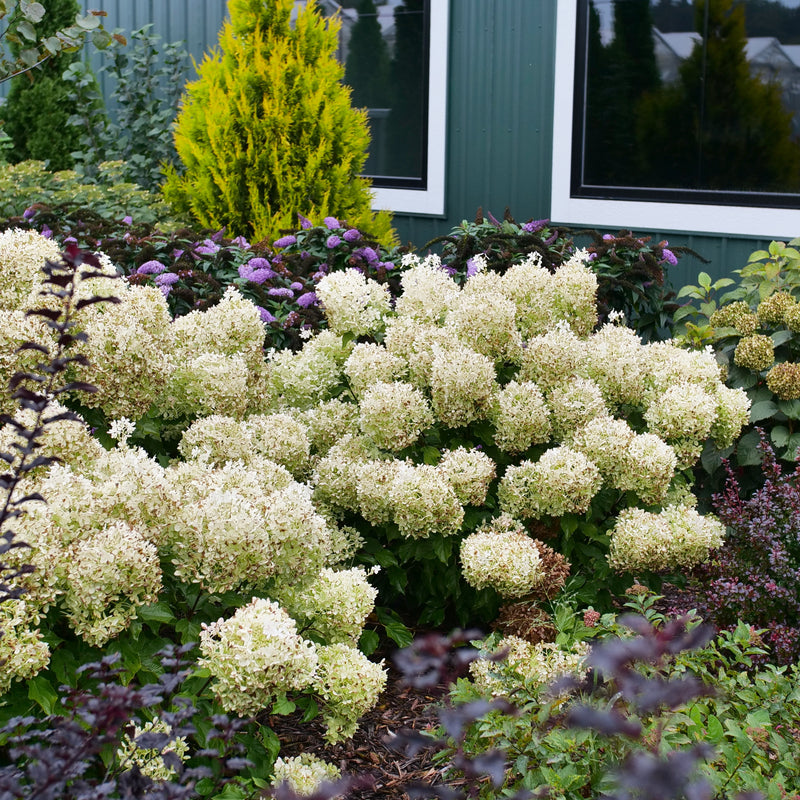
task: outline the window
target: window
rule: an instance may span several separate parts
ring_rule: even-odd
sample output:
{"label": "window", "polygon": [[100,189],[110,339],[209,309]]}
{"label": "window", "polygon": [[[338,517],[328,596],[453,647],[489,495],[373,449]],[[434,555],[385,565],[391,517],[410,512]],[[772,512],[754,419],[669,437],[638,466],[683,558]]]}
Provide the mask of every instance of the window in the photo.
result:
{"label": "window", "polygon": [[364,173],[372,181],[375,207],[417,214],[444,214],[444,169],[448,23],[448,0],[345,0],[340,12],[342,21],[340,57],[345,67],[345,82],[352,88],[354,105],[368,109],[371,143]]}
{"label": "window", "polygon": [[782,238],[800,234],[800,9],[799,0],[643,0],[558,0],[552,203],[551,216],[557,221],[598,226],[684,230]]}

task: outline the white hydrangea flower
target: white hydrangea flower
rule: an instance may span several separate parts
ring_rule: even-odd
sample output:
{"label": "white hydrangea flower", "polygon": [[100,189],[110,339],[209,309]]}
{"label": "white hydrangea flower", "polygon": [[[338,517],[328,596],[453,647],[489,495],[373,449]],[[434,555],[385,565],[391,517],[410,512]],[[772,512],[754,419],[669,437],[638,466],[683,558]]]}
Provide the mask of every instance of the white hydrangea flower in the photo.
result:
{"label": "white hydrangea flower", "polygon": [[642,406],[645,388],[644,377],[646,350],[637,333],[629,328],[613,324],[607,324],[587,340],[585,368],[587,375],[599,385],[605,399],[614,406],[630,405],[635,406]]}
{"label": "white hydrangea flower", "polygon": [[460,554],[463,575],[468,584],[477,589],[494,588],[503,598],[517,598],[529,593],[545,579],[539,550],[535,542],[525,532],[521,525],[507,515],[503,515],[492,524],[483,526],[465,538],[461,544]]}
{"label": "white hydrangea flower", "polygon": [[369,437],[346,434],[317,463],[311,481],[314,488],[314,498],[336,509],[357,511],[359,507],[357,488],[361,466],[364,462],[380,458],[380,452]]}
{"label": "white hydrangea flower", "polygon": [[505,297],[498,289],[487,288],[482,291],[473,288],[460,292],[451,302],[445,323],[448,328],[454,331],[460,340],[474,350],[496,361],[505,361],[518,362],[521,356],[522,340],[516,325],[516,307],[513,301]]}
{"label": "white hydrangea flower", "polygon": [[395,459],[389,460],[381,460],[371,459],[364,462],[355,468],[357,499],[359,509],[361,514],[370,524],[377,525],[388,522],[393,518],[394,509],[390,488],[399,471],[404,467],[404,462]]}
{"label": "white hydrangea flower", "polygon": [[280,757],[275,761],[272,785],[276,787],[283,783],[287,783],[294,792],[301,796],[305,796],[315,794],[322,784],[334,782],[341,778],[341,772],[335,765],[322,761],[310,753],[305,752],[298,756],[284,759]]}
{"label": "white hydrangea flower", "polygon": [[541,265],[541,256],[537,253],[532,253],[520,264],[513,265],[503,274],[503,283],[505,294],[516,304],[517,324],[524,340],[545,334],[552,328],[556,320],[551,300],[552,275]]}
{"label": "white hydrangea flower", "polygon": [[448,482],[453,488],[460,503],[464,505],[481,506],[485,501],[489,486],[496,474],[495,464],[487,454],[479,450],[460,447],[455,450],[445,451],[437,468],[445,477]]}
{"label": "white hydrangea flower", "polygon": [[700,515],[694,508],[683,505],[670,505],[657,514],[637,508],[630,508],[622,510],[612,531],[608,561],[614,570],[629,572],[644,570],[661,571],[678,567],[692,567],[706,560],[712,550],[721,546],[726,528],[711,515]]}
{"label": "white hydrangea flower", "polygon": [[7,310],[27,309],[39,305],[37,296],[42,278],[41,268],[47,260],[61,262],[61,253],[58,245],[54,240],[46,238],[37,232],[18,228],[0,232],[0,308]]}
{"label": "white hydrangea flower", "polygon": [[459,289],[456,283],[441,267],[438,256],[430,256],[423,261],[416,263],[404,272],[401,277],[402,293],[396,302],[395,309],[398,316],[412,319],[418,322],[439,324],[443,322],[454,300],[459,295]]}
{"label": "white hydrangea flower", "polygon": [[326,567],[308,583],[278,588],[278,598],[293,618],[303,621],[328,644],[343,643],[356,646],[368,616],[373,610],[377,590],[369,584],[365,570],[361,567],[342,570],[336,570]]}
{"label": "white hydrangea flower", "polygon": [[735,389],[719,384],[713,393],[717,403],[715,420],[712,425],[710,433],[719,449],[723,449],[731,445],[739,435],[742,429],[749,421],[751,402],[744,389]]}
{"label": "white hydrangea flower", "polygon": [[492,653],[507,651],[506,657],[499,662],[486,659],[476,659],[470,665],[470,674],[473,682],[484,697],[511,697],[523,681],[527,687],[537,686],[545,689],[563,675],[581,676],[585,671],[585,659],[590,649],[586,642],[576,642],[570,650],[564,650],[555,643],[541,642],[534,644],[515,636],[507,636],[499,639],[495,647],[491,648]]}
{"label": "white hydrangea flower", "polygon": [[232,617],[203,625],[200,635],[201,658],[199,664],[208,669],[214,680],[214,689],[222,706],[226,711],[243,716],[256,714],[268,707],[278,694],[305,689],[314,681],[318,663],[317,651],[313,643],[298,635],[295,622],[277,603],[261,598],[254,598],[250,603],[236,611]]}
{"label": "white hydrangea flower", "polygon": [[[34,372],[37,364],[43,360],[43,353],[31,350],[19,351],[19,347],[25,342],[31,342],[41,347],[52,349],[54,345],[53,335],[41,318],[26,316],[25,312],[19,309],[11,309],[0,307],[0,386],[4,387],[0,395],[0,413],[13,414],[19,406],[6,389],[10,378],[17,372]],[[3,290],[2,283],[6,276],[4,273],[0,279],[0,306],[3,302],[2,297]]]}
{"label": "white hydrangea flower", "polygon": [[302,420],[306,427],[306,431],[310,441],[312,451],[322,457],[345,435],[358,435],[360,431],[358,406],[352,403],[344,402],[337,398],[321,403],[299,414],[298,418]]}
{"label": "white hydrangea flower", "polygon": [[672,386],[686,383],[698,385],[710,391],[720,383],[720,368],[713,354],[706,351],[691,351],[682,349],[670,340],[666,342],[651,342],[645,346],[643,365],[643,381],[646,399],[652,400],[663,394]]}
{"label": "white hydrangea flower", "polygon": [[316,692],[322,699],[322,718],[327,727],[325,738],[329,743],[335,743],[352,736],[357,729],[358,719],[375,706],[386,684],[386,672],[382,663],[373,663],[357,649],[341,643],[321,647],[317,650],[319,661],[313,685]]}
{"label": "white hydrangea flower", "polygon": [[577,377],[556,386],[547,393],[547,404],[550,410],[550,418],[555,438],[562,441],[569,438],[577,429],[595,417],[608,417],[608,411],[600,387],[590,379]]}
{"label": "white hydrangea flower", "polygon": [[671,386],[651,402],[644,415],[649,431],[668,441],[675,439],[688,439],[701,442],[708,438],[716,417],[717,401],[704,387],[693,383],[684,383]]}
{"label": "white hydrangea flower", "polygon": [[391,484],[389,491],[390,502],[393,509],[393,518],[404,537],[426,538],[432,533],[440,533],[444,535],[452,535],[458,532],[463,521],[464,511],[455,492],[445,477],[436,467],[424,464],[418,465],[403,464]]}
{"label": "white hydrangea flower", "polygon": [[537,462],[526,461],[508,467],[499,487],[498,494],[501,509],[515,518],[538,518],[545,515],[560,517],[567,513],[584,513],[603,484],[598,467],[583,454],[564,445],[546,450]]}
{"label": "white hydrangea flower", "polygon": [[371,385],[365,392],[359,404],[360,426],[363,433],[368,436],[382,449],[397,452],[415,443],[423,432],[433,424],[434,418],[429,403],[420,390],[408,383],[398,382],[387,383],[378,382]]}
{"label": "white hydrangea flower", "polygon": [[371,335],[383,330],[386,318],[391,312],[391,298],[387,287],[367,278],[355,269],[350,269],[329,273],[317,284],[316,293],[324,310],[331,331],[337,334],[350,334],[354,336]]}
{"label": "white hydrangea flower", "polygon": [[38,609],[24,597],[20,599],[6,599],[0,606],[0,628],[3,634],[0,638],[0,662],[2,666],[0,673],[0,697],[4,694],[15,680],[29,680],[48,665],[50,658],[50,650],[41,633],[36,627],[40,615]]}
{"label": "white hydrangea flower", "polygon": [[495,427],[495,442],[501,450],[511,453],[521,453],[533,445],[547,442],[551,435],[550,413],[540,388],[532,381],[511,381],[502,388],[497,397],[497,403],[492,415]]}
{"label": "white hydrangea flower", "polygon": [[431,383],[431,370],[437,345],[445,350],[458,347],[461,343],[455,331],[449,328],[427,323],[421,323],[410,317],[401,317],[393,318],[387,327],[385,338],[385,346],[389,352],[403,359],[407,363],[408,381],[419,388],[426,389]]}
{"label": "white hydrangea flower", "polygon": [[359,343],[354,346],[353,350],[344,365],[344,372],[348,379],[353,394],[358,398],[362,397],[367,388],[378,382],[384,382],[389,383],[398,379],[403,379],[408,369],[404,359],[388,351],[384,346],[374,343]]}
{"label": "white hydrangea flower", "polygon": [[244,425],[246,436],[252,444],[254,453],[269,459],[284,467],[297,478],[304,476],[309,466],[310,444],[305,424],[294,415],[287,413],[277,413],[269,415],[252,415],[245,420]]}
{"label": "white hydrangea flower", "polygon": [[160,750],[140,747],[136,741],[141,735],[149,733],[172,734],[172,728],[165,722],[157,717],[141,725],[134,725],[133,734],[126,733],[122,739],[116,754],[117,762],[122,770],[129,770],[136,766],[143,775],[157,782],[170,781],[175,778],[176,772],[174,768],[166,765],[163,758],[164,753],[175,754],[182,762],[188,758],[189,747],[185,737],[181,736],[175,736],[171,738],[166,746]]}
{"label": "white hydrangea flower", "polygon": [[585,376],[586,350],[586,343],[577,337],[569,327],[563,324],[543,334],[530,339],[525,343],[519,375],[520,380],[535,382],[544,392],[566,381]]}
{"label": "white hydrangea flower", "polygon": [[584,249],[580,249],[573,254],[570,259],[557,267],[552,277],[551,300],[553,310],[557,319],[567,322],[577,335],[583,337],[588,336],[597,324],[596,296],[597,292],[597,277],[588,266],[588,252]]}
{"label": "white hydrangea flower", "polygon": [[493,361],[465,346],[444,349],[436,345],[433,349],[433,360],[431,366],[430,387],[433,409],[438,420],[447,427],[460,427],[487,416],[492,407],[498,388]]}

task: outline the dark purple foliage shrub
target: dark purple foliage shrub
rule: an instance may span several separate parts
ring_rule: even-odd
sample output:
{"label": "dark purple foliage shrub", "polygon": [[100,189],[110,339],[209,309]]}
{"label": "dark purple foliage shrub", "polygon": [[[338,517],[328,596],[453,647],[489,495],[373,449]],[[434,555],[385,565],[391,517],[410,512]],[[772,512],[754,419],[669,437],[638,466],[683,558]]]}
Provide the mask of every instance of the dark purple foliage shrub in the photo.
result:
{"label": "dark purple foliage shrub", "polygon": [[726,465],[728,476],[724,491],[714,496],[714,510],[728,529],[725,543],[706,564],[696,570],[694,584],[701,616],[721,628],[733,628],[739,619],[758,629],[764,629],[763,641],[772,651],[772,661],[790,663],[800,658],[800,465],[791,473],[785,474],[770,444],[761,437],[763,486],[746,499],[742,498],[740,484],[730,465]]}

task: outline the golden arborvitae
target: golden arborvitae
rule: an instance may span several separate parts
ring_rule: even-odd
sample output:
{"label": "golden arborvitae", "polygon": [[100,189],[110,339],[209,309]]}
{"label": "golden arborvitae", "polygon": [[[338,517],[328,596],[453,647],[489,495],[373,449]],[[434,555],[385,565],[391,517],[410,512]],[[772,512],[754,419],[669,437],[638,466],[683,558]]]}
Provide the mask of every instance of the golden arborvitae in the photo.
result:
{"label": "golden arborvitae", "polygon": [[188,84],[177,121],[175,141],[184,172],[168,171],[164,196],[181,211],[190,213],[203,225],[215,228],[227,227],[228,235],[245,235],[253,241],[278,238],[281,230],[295,229],[298,212],[312,219],[327,215],[344,219],[386,243],[393,238],[388,212],[372,215],[369,182],[359,177],[370,141],[365,111],[352,108],[349,89],[340,82],[344,69],[336,60],[339,20],[322,17],[311,0],[292,23],[293,0],[228,0],[229,17],[219,34],[219,47],[199,64],[197,80]]}

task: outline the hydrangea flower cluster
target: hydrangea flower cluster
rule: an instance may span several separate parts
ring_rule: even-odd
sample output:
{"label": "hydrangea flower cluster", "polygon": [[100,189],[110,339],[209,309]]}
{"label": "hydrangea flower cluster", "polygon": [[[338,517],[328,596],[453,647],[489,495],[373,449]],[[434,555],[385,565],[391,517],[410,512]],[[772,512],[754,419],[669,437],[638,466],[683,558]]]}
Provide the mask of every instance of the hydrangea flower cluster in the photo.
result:
{"label": "hydrangea flower cluster", "polygon": [[135,767],[145,776],[156,782],[168,781],[173,779],[176,774],[174,767],[169,766],[164,762],[163,755],[168,753],[173,754],[183,761],[188,757],[189,746],[184,736],[174,736],[162,750],[140,747],[136,740],[141,736],[148,733],[171,734],[172,730],[164,720],[156,718],[141,725],[134,725],[132,733],[126,733],[121,742],[116,754],[117,761],[122,769],[129,770]]}
{"label": "hydrangea flower cluster", "polygon": [[309,753],[303,753],[298,756],[284,759],[280,757],[275,761],[274,768],[273,786],[277,787],[283,783],[287,783],[294,792],[301,796],[309,796],[314,794],[321,784],[335,781],[341,779],[341,772],[335,765],[325,762]]}

